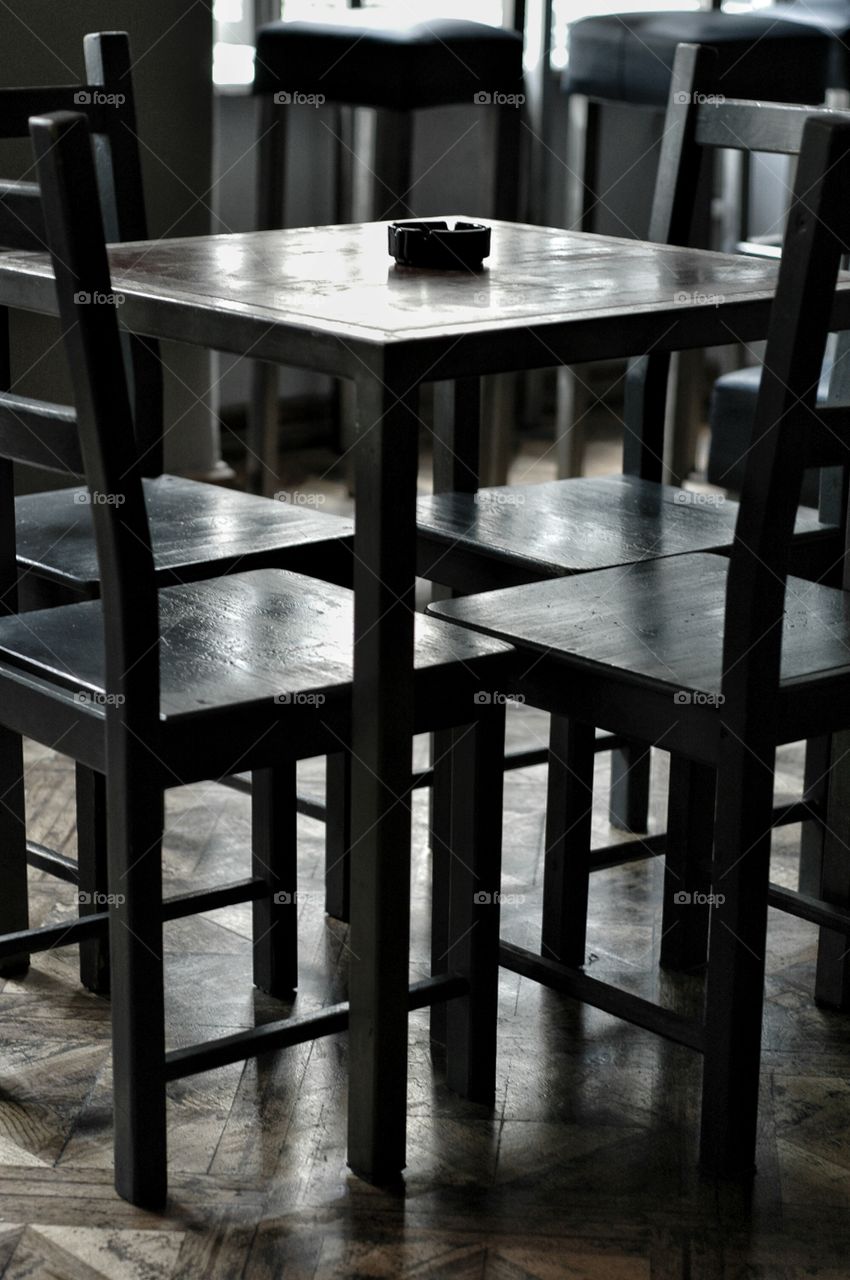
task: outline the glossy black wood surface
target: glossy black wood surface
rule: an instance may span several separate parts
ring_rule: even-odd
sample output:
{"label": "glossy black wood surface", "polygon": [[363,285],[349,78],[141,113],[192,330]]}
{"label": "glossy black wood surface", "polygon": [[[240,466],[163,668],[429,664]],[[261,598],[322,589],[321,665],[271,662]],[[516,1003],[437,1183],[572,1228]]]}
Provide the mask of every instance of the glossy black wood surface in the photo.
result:
{"label": "glossy black wood surface", "polygon": [[[31,123],[66,346],[73,379],[79,432],[89,492],[105,499],[91,503],[102,599],[6,617],[0,672],[3,724],[57,747],[105,774],[113,1047],[116,1187],[133,1203],[160,1208],[166,1197],[166,1081],[339,1029],[338,1018],[315,1016],[187,1048],[166,1060],[164,1038],[163,925],[170,912],[162,900],[161,848],[165,790],[198,777],[218,778],[246,768],[255,769],[253,878],[189,902],[187,910],[208,910],[223,901],[254,901],[258,983],[278,993],[294,986],[297,904],[292,890],[294,763],[300,756],[350,747],[353,617],[358,606],[350,591],[280,570],[264,569],[160,589],[143,478],[134,461],[137,448],[115,307],[86,305],[79,294],[109,293],[111,287],[87,123],[79,114],[37,117]],[[504,671],[511,652],[502,642],[482,642],[423,618],[417,654],[422,678],[409,702],[408,749],[413,730],[493,717],[492,707],[480,704],[482,684]],[[405,1009],[465,995],[478,980],[454,972],[410,992],[406,968],[391,975]],[[463,758],[484,791],[503,749],[498,730]],[[66,943],[103,935],[102,914],[68,928]],[[404,1095],[406,1073],[392,1055],[379,1061],[388,1086]],[[26,942],[38,949],[45,939],[18,929],[5,937],[7,960]],[[400,754],[395,808],[404,811],[413,779]],[[469,1091],[496,1068],[493,1051],[478,1056]],[[481,838],[475,822],[459,825],[457,839],[477,848]],[[351,1035],[374,1012],[364,1002],[351,1008]],[[96,844],[86,881],[100,883],[103,875]],[[466,1038],[458,1033],[457,1053],[467,1057]]]}
{"label": "glossy black wood surface", "polygon": [[[705,766],[714,771],[716,795],[705,1021],[694,1028],[674,1027],[665,1012],[645,1006],[567,966],[503,945],[502,964],[703,1051],[701,1161],[713,1174],[751,1174],[755,1152],[768,902],[789,910],[829,911],[842,932],[847,912],[826,902],[812,903],[770,885],[770,842],[776,745],[783,741],[847,727],[850,671],[850,609],[847,592],[793,579],[789,573],[803,470],[813,458],[847,466],[846,412],[817,410],[814,399],[827,342],[840,260],[850,241],[846,194],[850,180],[850,120],[815,115],[806,123],[768,339],[752,444],[731,557],[688,555],[435,604],[432,613],[514,641],[528,659],[521,685],[542,706],[586,718],[589,701],[594,722],[624,733],[642,720],[647,733],[698,764],[691,782],[706,816],[711,809]],[[699,848],[689,849],[687,831],[683,847],[698,884],[705,883]],[[757,119],[758,105],[736,104],[736,112]]]}

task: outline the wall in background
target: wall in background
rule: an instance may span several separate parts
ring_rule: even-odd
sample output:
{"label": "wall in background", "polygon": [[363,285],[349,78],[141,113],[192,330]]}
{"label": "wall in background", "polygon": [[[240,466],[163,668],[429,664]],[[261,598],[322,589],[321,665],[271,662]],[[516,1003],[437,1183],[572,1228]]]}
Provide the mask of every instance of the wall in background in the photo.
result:
{"label": "wall in background", "polygon": [[[69,5],[50,0],[12,0],[0,6],[0,83],[7,85],[70,83],[83,76],[82,36],[96,30],[128,30],[131,42],[150,232],[161,236],[199,234],[210,229],[210,179],[212,151],[212,101],[210,85],[212,22],[209,0],[177,5],[171,0],[81,0]],[[167,344],[163,352],[168,371],[166,381],[167,423],[173,424],[166,441],[167,462],[171,468],[206,473],[215,468],[219,455],[218,433],[209,403],[210,357],[199,349]],[[59,329],[45,318],[19,316],[15,324],[15,371],[22,377],[21,386],[60,398],[69,396],[62,374],[62,357],[55,345]],[[3,175],[23,174],[32,162],[26,144],[5,144],[0,152]]]}

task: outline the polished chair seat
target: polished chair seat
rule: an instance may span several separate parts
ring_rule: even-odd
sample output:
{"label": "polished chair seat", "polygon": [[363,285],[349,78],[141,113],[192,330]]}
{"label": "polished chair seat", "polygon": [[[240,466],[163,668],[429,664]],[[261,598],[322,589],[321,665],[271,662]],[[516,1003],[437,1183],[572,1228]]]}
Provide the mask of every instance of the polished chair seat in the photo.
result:
{"label": "polished chair seat", "polygon": [[[481,590],[565,576],[657,558],[731,549],[739,505],[717,494],[693,492],[628,475],[611,475],[480,490],[476,494],[450,493],[420,498],[418,504],[419,572],[458,590]],[[814,512],[803,507],[798,514],[796,533],[812,543],[835,534],[834,527],[821,524]]]}
{"label": "polished chair seat", "polygon": [[[340,583],[350,579],[353,521],[317,511],[311,507],[269,499],[168,474],[143,480],[157,573],[162,584],[267,566],[293,569]],[[62,601],[76,594],[93,598],[101,592],[90,497],[87,488],[75,487],[21,496],[16,501],[17,554],[24,598],[38,606],[39,596],[47,603],[51,587],[60,588]]]}
{"label": "polished chair seat", "polygon": [[[571,699],[575,700],[575,672],[579,668],[587,682],[585,696],[592,705],[595,676],[618,682],[670,704],[704,702],[708,713],[720,706],[728,558],[715,555],[693,555],[648,561],[628,570],[608,569],[566,580],[552,580],[431,605],[428,612],[562,661],[568,658],[569,666],[546,667],[547,696],[553,696],[552,681],[560,678],[569,683]],[[850,687],[850,602],[847,592],[791,576],[788,580],[782,647],[779,715],[781,740],[790,741],[808,734],[811,722],[828,707],[826,672],[836,695]],[[808,691],[813,676],[818,676],[818,704],[810,704]],[[707,713],[706,733],[712,723]]]}
{"label": "polished chair seat", "polygon": [[[347,731],[352,674],[353,594],[350,590],[282,569],[262,569],[161,589],[159,596],[161,644],[160,667],[160,719],[164,726],[191,734],[196,716],[233,716],[233,752],[243,738],[252,743],[251,707],[267,722],[270,703],[278,703],[281,719],[315,718],[318,707],[335,750],[341,745],[333,732]],[[0,618],[0,688],[14,685],[22,699],[21,673],[32,676],[31,697],[78,701],[81,713],[95,716],[102,732],[105,689],[103,605],[99,599]],[[450,702],[446,682],[451,668],[470,699],[495,658],[507,663],[512,653],[505,643],[486,640],[420,615],[417,619],[415,656],[421,717],[429,728],[435,709],[431,679],[439,681],[443,703]],[[203,777],[203,744],[198,742],[197,765]],[[204,718],[204,735],[212,731]]]}

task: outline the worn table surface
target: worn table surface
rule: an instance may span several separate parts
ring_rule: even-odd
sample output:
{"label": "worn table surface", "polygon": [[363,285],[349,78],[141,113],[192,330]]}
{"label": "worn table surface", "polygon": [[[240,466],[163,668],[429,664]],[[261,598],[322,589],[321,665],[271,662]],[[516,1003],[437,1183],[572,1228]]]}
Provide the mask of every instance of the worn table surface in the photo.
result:
{"label": "worn table surface", "polygon": [[[115,289],[124,295],[120,318],[128,328],[290,364],[354,376],[375,349],[416,347],[424,378],[552,365],[564,360],[636,353],[655,345],[672,348],[763,336],[768,299],[775,285],[777,266],[772,262],[533,226],[493,222],[492,252],[481,272],[441,272],[397,267],[386,251],[386,223],[307,228],[124,244],[110,250]],[[38,252],[0,255],[0,303],[46,312],[55,310],[48,259]]]}

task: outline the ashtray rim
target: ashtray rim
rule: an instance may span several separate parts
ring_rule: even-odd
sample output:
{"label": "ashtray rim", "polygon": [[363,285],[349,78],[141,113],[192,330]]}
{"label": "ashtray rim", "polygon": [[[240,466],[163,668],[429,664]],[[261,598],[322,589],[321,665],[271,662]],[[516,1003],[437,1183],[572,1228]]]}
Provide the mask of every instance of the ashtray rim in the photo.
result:
{"label": "ashtray rim", "polygon": [[480,266],[490,252],[491,228],[485,224],[456,219],[453,227],[444,219],[416,219],[391,222],[388,227],[388,251],[398,265],[460,270],[468,270]]}

